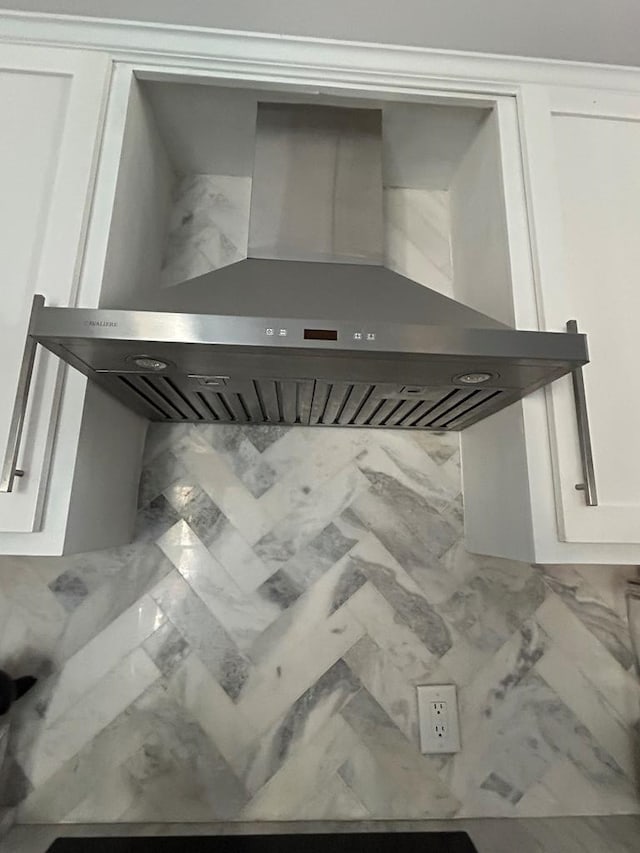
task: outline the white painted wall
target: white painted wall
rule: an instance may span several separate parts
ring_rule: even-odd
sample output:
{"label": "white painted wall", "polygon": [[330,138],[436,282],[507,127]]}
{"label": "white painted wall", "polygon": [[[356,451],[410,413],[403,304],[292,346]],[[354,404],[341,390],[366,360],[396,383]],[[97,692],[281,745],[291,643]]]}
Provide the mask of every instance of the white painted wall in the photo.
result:
{"label": "white painted wall", "polygon": [[208,0],[91,0],[0,0],[0,8],[49,12],[120,19],[131,19],[220,28],[333,38],[481,52],[634,65],[640,65],[640,2],[632,0],[492,0],[359,0]]}

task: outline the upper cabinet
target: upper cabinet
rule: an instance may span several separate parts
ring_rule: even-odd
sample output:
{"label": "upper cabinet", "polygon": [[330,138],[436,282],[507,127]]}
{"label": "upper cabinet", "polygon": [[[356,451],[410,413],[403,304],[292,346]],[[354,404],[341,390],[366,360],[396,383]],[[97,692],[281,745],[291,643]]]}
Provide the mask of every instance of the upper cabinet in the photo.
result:
{"label": "upper cabinet", "polygon": [[2,468],[2,490],[0,494],[0,553],[60,553],[63,549],[78,499],[79,445],[87,396],[83,377],[69,375],[46,351],[36,351],[29,390],[30,357],[25,345],[34,294],[43,294],[48,305],[74,305],[79,285],[112,63],[105,55],[81,51],[45,49],[6,44],[0,46],[0,187],[0,237],[2,264],[0,327],[0,464]]}
{"label": "upper cabinet", "polygon": [[[533,263],[530,280],[540,329],[562,330],[571,318],[588,337],[591,362],[582,369],[598,505],[586,505],[575,396],[568,377],[476,430],[474,426],[462,440],[474,493],[467,496],[470,548],[543,562],[640,563],[640,454],[635,443],[640,430],[640,386],[635,365],[638,347],[640,240],[640,97],[589,90],[525,87],[521,105],[521,126],[529,208]],[[485,484],[485,491],[502,490],[518,508],[518,518],[503,528],[509,509],[498,496],[498,518],[475,506],[481,488],[475,477],[479,454],[487,452],[496,477]],[[515,457],[509,471],[500,471],[497,465],[500,458]]]}

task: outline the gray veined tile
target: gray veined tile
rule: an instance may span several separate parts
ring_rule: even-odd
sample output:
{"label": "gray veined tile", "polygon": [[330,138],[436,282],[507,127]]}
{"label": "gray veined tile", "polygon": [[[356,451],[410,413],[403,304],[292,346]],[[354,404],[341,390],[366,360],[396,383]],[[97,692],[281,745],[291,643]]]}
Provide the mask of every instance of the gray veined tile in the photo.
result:
{"label": "gray veined tile", "polygon": [[419,737],[416,688],[395,666],[392,658],[369,637],[365,635],[344,656],[345,662],[404,735],[417,746]]}
{"label": "gray veined tile", "polygon": [[257,594],[276,604],[283,610],[289,607],[298,599],[302,592],[301,588],[286,574],[282,571],[276,572],[258,588]]}
{"label": "gray veined tile", "polygon": [[486,565],[447,601],[439,607],[439,612],[463,635],[474,645],[488,651],[496,651],[510,635],[532,615],[545,600],[546,590],[539,573],[527,567],[505,561],[493,561],[492,565]]}
{"label": "gray veined tile", "polygon": [[332,614],[350,600],[353,595],[367,582],[367,576],[361,571],[358,568],[354,561],[348,560],[344,571],[341,575],[335,588],[333,598],[328,616]]}
{"label": "gray veined tile", "polygon": [[138,506],[143,507],[156,498],[169,486],[186,475],[186,470],[181,462],[172,450],[168,448],[157,453],[143,468],[139,487]]}
{"label": "gray veined tile", "polygon": [[[583,677],[589,684],[588,692],[596,691],[593,700],[599,700],[606,697],[606,702],[627,727],[632,726],[637,722],[640,697],[640,683],[634,670],[628,671],[622,665],[576,615],[559,597],[552,593],[535,615],[535,621],[549,636],[555,662],[563,661],[561,666],[554,666],[552,670],[557,680],[551,686],[558,682],[570,692],[571,681]],[[589,708],[595,708],[599,701],[589,701]],[[576,696],[574,700],[580,706],[584,701]],[[571,671],[571,679],[567,680],[565,674]]]}
{"label": "gray veined tile", "polygon": [[[0,642],[6,667],[36,666],[41,682],[15,709],[7,764],[15,779],[6,794],[18,801],[19,820],[46,821],[193,820],[303,818],[384,818],[632,812],[640,810],[634,759],[640,686],[632,672],[623,596],[627,568],[535,567],[468,554],[463,544],[458,435],[268,427],[218,427],[158,424],[150,426],[144,459],[142,539],[124,548],[60,558],[0,558]],[[458,683],[463,749],[456,756],[436,760],[417,751],[416,683]]]}
{"label": "gray veined tile", "polygon": [[634,659],[627,627],[616,613],[599,597],[597,593],[572,566],[553,566],[540,569],[546,583],[563,601],[619,662],[626,670],[633,665]]}
{"label": "gray veined tile", "polygon": [[240,431],[233,425],[214,425],[197,427],[200,433],[214,449],[226,458],[235,474],[239,478],[254,497],[259,498],[274,485],[277,479],[277,474],[253,443],[249,439],[245,431]]}
{"label": "gray veined tile", "polygon": [[454,456],[459,454],[460,441],[458,433],[422,431],[417,431],[411,433],[411,439],[430,455],[429,456],[438,464],[442,465]]}
{"label": "gray veined tile", "polygon": [[162,690],[149,692],[136,703],[134,712],[148,732],[142,746],[124,762],[124,766],[136,792],[131,804],[120,816],[120,821],[163,820],[206,820],[232,818],[238,814],[248,799],[246,791],[216,747],[189,713]]}
{"label": "gray veined tile", "polygon": [[434,655],[441,657],[452,647],[452,639],[448,627],[442,618],[421,593],[409,576],[402,577],[403,572],[392,565],[383,563],[385,549],[374,550],[371,556],[379,559],[367,559],[363,556],[372,552],[358,546],[347,558],[353,568],[369,579],[394,610],[399,618],[405,623]]}
{"label": "gray veined tile", "polygon": [[[177,424],[153,422],[149,424],[143,456],[143,467],[152,469],[154,461],[167,451],[171,451],[177,459],[178,454],[177,450],[182,440],[189,432],[191,428],[191,424]],[[162,461],[159,467],[163,467]],[[169,484],[165,483],[163,488]]]}
{"label": "gray veined tile", "polygon": [[445,475],[445,469],[441,468],[413,442],[408,434],[403,431],[383,430],[376,439],[380,449],[371,448],[359,462],[361,468],[374,483],[376,475],[391,478],[384,487],[397,488],[396,482],[411,492],[414,492],[435,510],[442,511],[460,490],[460,478],[458,474],[450,480]]}
{"label": "gray veined tile", "polygon": [[261,454],[290,431],[291,427],[272,425],[256,425],[246,431],[246,436]]}
{"label": "gray veined tile", "polygon": [[89,591],[82,578],[71,571],[65,571],[53,581],[49,585],[49,587],[68,612],[76,609],[86,597]]}
{"label": "gray veined tile", "polygon": [[[182,576],[241,650],[250,648],[257,637],[274,621],[279,617],[283,606],[283,601],[278,601],[273,597],[257,591],[246,594],[226,570],[205,547],[186,522],[180,521],[158,541],[158,545],[174,564]],[[293,586],[289,583],[288,596],[293,595]],[[285,592],[284,581],[281,590]],[[271,591],[275,591],[275,582]]]}
{"label": "gray veined tile", "polygon": [[238,761],[237,765],[245,784],[250,791],[256,792],[283,766],[293,752],[303,748],[326,723],[360,688],[360,682],[343,661],[336,661],[291,707]]}
{"label": "gray veined tile", "polygon": [[446,594],[450,594],[449,581],[438,559],[455,543],[459,534],[443,517],[417,494],[385,475],[376,474],[370,492],[359,494],[349,508],[376,536],[384,546],[427,594],[439,598]]}
{"label": "gray veined tile", "polygon": [[523,798],[523,792],[518,789],[513,787],[510,783],[501,778],[497,773],[491,772],[481,784],[482,789],[495,792],[504,799],[515,805]]}
{"label": "gray veined tile", "polygon": [[[486,778],[489,772],[496,774],[513,790],[524,792],[533,784],[541,779],[548,768],[561,757],[566,756],[586,778],[600,785],[625,786],[631,789],[631,784],[617,763],[598,743],[590,732],[539,675],[531,670],[494,711],[492,735],[486,742],[485,769],[480,765],[478,769]],[[473,772],[471,782],[476,776]]]}
{"label": "gray veined tile", "polygon": [[353,750],[345,763],[340,769],[340,775],[372,814],[382,817],[451,817],[459,810],[460,804],[439,776],[436,763],[428,756],[423,756],[398,729],[381,707],[365,689],[361,689],[341,711],[341,715],[359,737],[362,746]]}
{"label": "gray veined tile", "polygon": [[158,628],[142,645],[163,675],[168,678],[173,674],[190,652],[189,643],[171,622],[167,621]]}
{"label": "gray veined tile", "polygon": [[159,495],[139,510],[137,515],[134,538],[139,542],[156,540],[181,518],[163,495]]}
{"label": "gray veined tile", "polygon": [[357,736],[338,714],[331,717],[328,721],[304,747],[293,752],[288,760],[254,796],[241,815],[244,820],[292,820],[297,818],[304,806],[329,785],[338,769],[357,745]]}
{"label": "gray veined tile", "polygon": [[191,527],[202,542],[208,547],[220,535],[220,530],[227,522],[220,509],[202,489],[190,479],[182,478],[164,490],[164,495],[177,514]]}
{"label": "gray veined tile", "polygon": [[[159,677],[160,673],[143,649],[137,648],[127,655],[72,706],[53,719],[45,719],[35,739],[30,738],[17,745],[14,753],[26,775],[35,787],[45,783],[60,768],[94,738]],[[37,751],[33,748],[35,741],[38,745]]]}
{"label": "gray veined tile", "polygon": [[51,649],[57,662],[63,662],[89,642],[140,598],[172,569],[172,565],[156,545],[150,542],[136,542],[131,545],[110,551],[102,551],[69,558],[70,571],[78,575],[87,587],[89,593],[70,614],[58,640]]}
{"label": "gray veined tile", "polygon": [[194,174],[183,177],[175,188],[161,278],[163,286],[172,286],[241,260],[247,256],[249,211],[252,178],[239,176]]}
{"label": "gray veined tile", "polygon": [[533,669],[538,661],[542,658],[550,643],[548,635],[534,622],[528,621],[510,637],[485,665],[476,671],[475,679],[461,691],[459,699],[461,722],[470,736],[483,722],[492,718],[510,694]]}
{"label": "gray veined tile", "polygon": [[151,595],[227,693],[233,699],[237,699],[248,676],[248,661],[240,652],[227,633],[203,602],[177,572],[173,572],[151,591]]}
{"label": "gray veined tile", "polygon": [[305,589],[321,577],[326,571],[343,557],[356,544],[358,540],[344,535],[332,521],[310,542],[292,557],[285,565],[283,569],[290,578]]}
{"label": "gray veined tile", "polygon": [[347,605],[347,609],[365,628],[369,637],[373,639],[380,652],[407,682],[414,684],[425,683],[438,660],[427,648],[417,635],[398,615],[391,605],[371,582],[358,592]]}
{"label": "gray veined tile", "polygon": [[283,518],[263,537],[254,545],[254,550],[267,566],[274,571],[280,568],[310,542],[366,488],[366,480],[354,465],[347,465],[309,495],[301,495],[294,509]]}

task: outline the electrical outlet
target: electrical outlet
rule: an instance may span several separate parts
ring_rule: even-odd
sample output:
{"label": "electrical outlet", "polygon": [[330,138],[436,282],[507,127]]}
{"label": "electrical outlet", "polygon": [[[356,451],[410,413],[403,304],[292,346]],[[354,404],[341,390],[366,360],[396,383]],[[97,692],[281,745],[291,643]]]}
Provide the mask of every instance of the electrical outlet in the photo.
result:
{"label": "electrical outlet", "polygon": [[422,753],[454,753],[460,751],[460,738],[456,691],[456,685],[422,685],[417,687],[421,749]]}

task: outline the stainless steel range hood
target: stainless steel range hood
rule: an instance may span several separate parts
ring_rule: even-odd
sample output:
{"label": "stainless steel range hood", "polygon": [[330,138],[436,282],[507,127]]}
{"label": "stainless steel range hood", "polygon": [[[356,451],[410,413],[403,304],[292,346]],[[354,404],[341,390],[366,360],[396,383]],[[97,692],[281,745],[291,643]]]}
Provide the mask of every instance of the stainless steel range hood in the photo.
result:
{"label": "stainless steel range hood", "polygon": [[139,414],[156,421],[360,426],[459,431],[588,361],[584,335],[518,331],[383,267],[382,245],[381,119],[378,111],[268,104],[258,110],[248,258],[175,287],[132,294],[126,304],[104,305],[97,310],[41,307],[34,313],[30,335]]}

